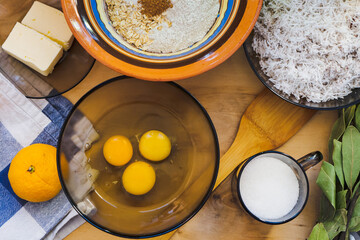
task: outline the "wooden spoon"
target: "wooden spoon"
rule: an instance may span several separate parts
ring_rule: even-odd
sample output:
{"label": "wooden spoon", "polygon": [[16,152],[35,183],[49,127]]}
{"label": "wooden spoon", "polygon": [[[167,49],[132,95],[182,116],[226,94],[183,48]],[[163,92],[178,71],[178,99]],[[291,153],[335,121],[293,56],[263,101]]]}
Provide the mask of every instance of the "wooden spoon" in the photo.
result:
{"label": "wooden spoon", "polygon": [[259,152],[274,149],[279,147],[285,143],[301,129],[315,113],[315,110],[298,107],[285,101],[278,97],[266,89],[254,99],[246,110],[241,119],[238,131],[234,141],[226,153],[220,158],[220,167],[216,183],[214,189],[240,164],[249,157]]}

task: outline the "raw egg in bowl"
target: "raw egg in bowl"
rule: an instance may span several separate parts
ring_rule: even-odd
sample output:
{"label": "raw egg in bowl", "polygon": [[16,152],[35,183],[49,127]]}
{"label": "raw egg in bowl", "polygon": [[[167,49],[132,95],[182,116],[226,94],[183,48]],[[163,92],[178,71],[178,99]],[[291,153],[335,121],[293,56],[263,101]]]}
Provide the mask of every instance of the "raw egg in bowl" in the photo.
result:
{"label": "raw egg in bowl", "polygon": [[153,237],[174,230],[186,222],[198,212],[208,198],[214,186],[219,166],[219,148],[216,132],[209,116],[197,100],[188,92],[177,84],[170,82],[164,83],[138,80],[127,77],[118,77],[105,82],[92,89],[76,103],[63,126],[58,145],[58,160],[61,155],[66,155],[68,170],[67,174],[61,172],[63,162],[58,161],[59,174],[64,191],[72,205],[84,219],[99,229],[117,236],[135,238]]}

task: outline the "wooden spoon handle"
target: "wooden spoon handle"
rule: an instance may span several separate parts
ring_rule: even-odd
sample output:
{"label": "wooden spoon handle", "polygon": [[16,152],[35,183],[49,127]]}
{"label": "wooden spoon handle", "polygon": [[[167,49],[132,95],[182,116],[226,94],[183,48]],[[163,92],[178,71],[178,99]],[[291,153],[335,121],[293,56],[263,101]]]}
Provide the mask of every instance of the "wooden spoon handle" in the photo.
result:
{"label": "wooden spoon handle", "polygon": [[297,131],[302,128],[315,113],[316,111],[295,106],[281,99],[269,91],[266,89],[258,95],[248,107],[242,117],[237,135],[233,143],[226,153],[221,157],[220,166],[215,188],[240,164],[248,158],[257,153],[277,148],[281,146],[293,136],[294,136]]}
{"label": "wooden spoon handle", "polygon": [[[243,135],[238,135],[233,143],[226,153],[221,157],[220,161],[220,165],[218,175],[214,188],[215,190],[227,176],[239,165],[248,158],[255,154],[259,152],[273,149],[274,145],[270,142],[265,140],[264,138],[262,142],[258,141],[252,141],[246,133]],[[241,123],[249,121],[244,116]],[[243,130],[247,131],[247,127]],[[259,135],[262,133],[258,133]]]}

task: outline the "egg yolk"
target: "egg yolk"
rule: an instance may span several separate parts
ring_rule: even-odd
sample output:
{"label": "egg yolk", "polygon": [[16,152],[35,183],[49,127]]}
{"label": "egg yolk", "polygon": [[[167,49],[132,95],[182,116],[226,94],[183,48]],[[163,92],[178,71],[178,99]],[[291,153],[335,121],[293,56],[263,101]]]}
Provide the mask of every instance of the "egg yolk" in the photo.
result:
{"label": "egg yolk", "polygon": [[139,149],[142,156],[147,159],[153,161],[160,161],[168,157],[171,151],[171,143],[169,139],[165,134],[160,131],[156,130],[150,130],[142,135],[139,142]]}
{"label": "egg yolk", "polygon": [[155,183],[156,177],[155,171],[151,165],[145,162],[141,161],[137,161],[129,165],[125,170],[122,177],[123,186],[128,193],[135,195],[142,195],[148,193],[153,187]]}
{"label": "egg yolk", "polygon": [[115,135],[115,136],[110,137],[105,143],[103,147],[103,154],[107,162],[115,166],[122,166],[129,162],[132,157],[133,153],[133,149],[130,141],[127,137],[119,135]]}

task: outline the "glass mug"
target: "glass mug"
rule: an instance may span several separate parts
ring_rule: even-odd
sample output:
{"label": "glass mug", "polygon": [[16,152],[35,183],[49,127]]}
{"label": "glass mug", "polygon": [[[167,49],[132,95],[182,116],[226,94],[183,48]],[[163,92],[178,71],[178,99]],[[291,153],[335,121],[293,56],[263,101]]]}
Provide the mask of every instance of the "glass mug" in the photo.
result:
{"label": "glass mug", "polygon": [[242,207],[250,216],[263,223],[270,224],[280,224],[285,223],[297,217],[304,208],[308,199],[309,191],[309,184],[305,171],[317,164],[323,159],[322,153],[318,151],[310,153],[297,160],[290,156],[278,151],[265,151],[252,156],[243,162],[238,168],[234,175],[232,183],[233,192],[239,200]]}

